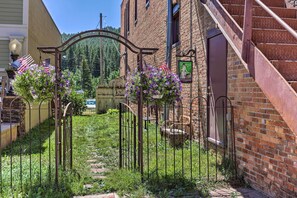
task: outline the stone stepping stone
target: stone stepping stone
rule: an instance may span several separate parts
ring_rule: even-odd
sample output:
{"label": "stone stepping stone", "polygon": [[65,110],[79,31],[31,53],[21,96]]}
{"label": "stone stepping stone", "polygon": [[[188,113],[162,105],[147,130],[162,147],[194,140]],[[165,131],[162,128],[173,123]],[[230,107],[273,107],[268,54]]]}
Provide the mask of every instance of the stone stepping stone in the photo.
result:
{"label": "stone stepping stone", "polygon": [[259,192],[255,190],[246,188],[237,188],[239,189],[231,188],[221,188],[210,191],[210,197],[214,198],[231,197],[235,197],[233,196],[240,198],[267,198],[266,196]]}
{"label": "stone stepping stone", "polygon": [[87,160],[87,164],[88,162],[89,164],[92,163],[96,163],[98,161],[93,159],[91,160]]}
{"label": "stone stepping stone", "polygon": [[93,173],[104,173],[109,171],[109,169],[103,168],[92,168],[91,171]]}
{"label": "stone stepping stone", "polygon": [[106,176],[99,175],[95,175],[91,177],[94,179],[98,179],[101,180],[106,179]]}
{"label": "stone stepping stone", "polygon": [[109,193],[111,194],[107,194],[93,195],[79,196],[74,196],[74,198],[119,198],[119,196],[115,193]]}
{"label": "stone stepping stone", "polygon": [[100,163],[93,163],[92,165],[91,163],[91,168],[101,168],[105,165],[104,164]]}
{"label": "stone stepping stone", "polygon": [[91,184],[86,184],[82,187],[85,189],[89,189],[93,188],[93,185]]}

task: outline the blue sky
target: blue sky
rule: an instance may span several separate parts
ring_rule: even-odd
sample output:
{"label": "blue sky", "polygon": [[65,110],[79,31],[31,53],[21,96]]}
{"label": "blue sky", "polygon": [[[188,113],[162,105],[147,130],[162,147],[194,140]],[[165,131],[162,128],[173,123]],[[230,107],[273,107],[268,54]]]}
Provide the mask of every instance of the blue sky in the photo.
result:
{"label": "blue sky", "polygon": [[103,22],[103,26],[107,26],[120,27],[120,5],[122,0],[43,0],[46,6],[58,27],[61,33],[75,33],[91,29],[95,29],[98,24],[99,20],[99,15],[101,11],[104,17]]}

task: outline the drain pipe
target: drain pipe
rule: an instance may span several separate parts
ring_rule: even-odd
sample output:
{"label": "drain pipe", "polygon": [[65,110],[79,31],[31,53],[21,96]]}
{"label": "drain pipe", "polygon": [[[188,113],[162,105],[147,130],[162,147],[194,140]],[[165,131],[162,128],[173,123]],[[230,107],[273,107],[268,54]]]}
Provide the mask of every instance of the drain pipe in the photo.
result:
{"label": "drain pipe", "polygon": [[168,68],[172,69],[171,68],[171,64],[172,52],[172,17],[172,0],[167,0],[168,6],[167,4],[168,9],[167,22],[167,40],[166,45],[167,43],[166,54],[166,61]]}
{"label": "drain pipe", "polygon": [[[166,51],[166,63],[169,69],[171,70],[171,66],[172,52],[172,17],[173,19],[172,12],[172,0],[167,0],[167,9],[168,7],[167,16],[167,34]],[[168,120],[169,110],[168,106],[167,108],[165,103],[164,109],[164,113],[163,117],[164,121]]]}

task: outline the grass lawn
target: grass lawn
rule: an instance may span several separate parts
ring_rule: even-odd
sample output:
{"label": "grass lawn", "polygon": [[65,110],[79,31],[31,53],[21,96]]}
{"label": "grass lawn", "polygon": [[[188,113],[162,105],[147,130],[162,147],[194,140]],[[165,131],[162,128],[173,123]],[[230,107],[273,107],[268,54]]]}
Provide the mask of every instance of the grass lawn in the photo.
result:
{"label": "grass lawn", "polygon": [[[156,174],[156,146],[156,134],[151,124],[149,131],[149,148],[151,153],[149,166],[150,178],[146,182],[142,183],[140,174],[126,169],[118,170],[118,147],[119,143],[118,114],[114,113],[108,114],[84,116],[77,116],[73,118],[73,166],[74,170],[70,172],[61,172],[59,179],[60,183],[59,188],[54,186],[54,144],[53,121],[48,120],[40,126],[40,134],[37,127],[23,138],[15,142],[12,146],[2,151],[2,171],[3,193],[1,197],[69,197],[76,195],[81,195],[111,192],[117,192],[121,195],[128,194],[132,197],[142,197],[145,195],[152,197],[168,197],[169,195],[178,196],[188,192],[196,191],[201,195],[206,196],[209,189],[218,185],[225,185],[225,182],[214,183],[198,179],[199,173],[197,167],[197,163],[193,163],[193,181],[188,173],[182,174],[180,167],[182,167],[180,158],[176,158],[176,170],[172,166],[173,151],[180,154],[184,160],[184,169],[188,171],[190,163],[189,162],[189,142],[186,143],[183,151],[181,149],[175,150],[166,143],[163,139],[158,145],[158,177]],[[99,159],[101,163],[105,164],[105,168],[111,169],[106,179],[93,179],[90,164],[86,162],[92,159]],[[168,167],[166,174],[163,170],[165,157],[164,153],[166,147]],[[12,168],[13,182],[13,191],[10,190],[10,168]],[[196,157],[198,144],[193,144],[192,147]],[[201,175],[205,176],[206,167],[201,167]],[[205,159],[206,152],[201,150],[201,159]],[[84,188],[84,184],[92,184],[93,188]],[[30,157],[32,162],[31,169],[31,181],[30,178]],[[49,168],[49,156],[51,156],[51,162],[52,166]],[[145,134],[143,139],[147,142],[147,134]],[[147,166],[145,168],[145,175],[148,175]],[[157,131],[157,139],[161,138]],[[146,153],[144,154],[145,161],[147,159]],[[30,148],[30,139],[33,141]],[[40,186],[40,173],[42,177]],[[215,160],[213,155],[211,161]],[[22,166],[19,165],[22,160]],[[51,130],[49,134],[49,126]]]}

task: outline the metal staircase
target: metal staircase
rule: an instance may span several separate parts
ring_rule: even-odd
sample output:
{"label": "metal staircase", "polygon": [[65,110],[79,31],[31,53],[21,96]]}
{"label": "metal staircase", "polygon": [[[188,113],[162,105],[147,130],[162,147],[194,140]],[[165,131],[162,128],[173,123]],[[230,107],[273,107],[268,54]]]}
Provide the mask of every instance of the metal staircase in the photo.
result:
{"label": "metal staircase", "polygon": [[242,59],[246,67],[250,72],[261,89],[280,114],[291,130],[297,135],[297,93],[297,34],[295,30],[297,30],[297,10],[293,8],[287,8],[286,0],[204,0],[204,5],[206,9],[220,28],[235,51]]}

